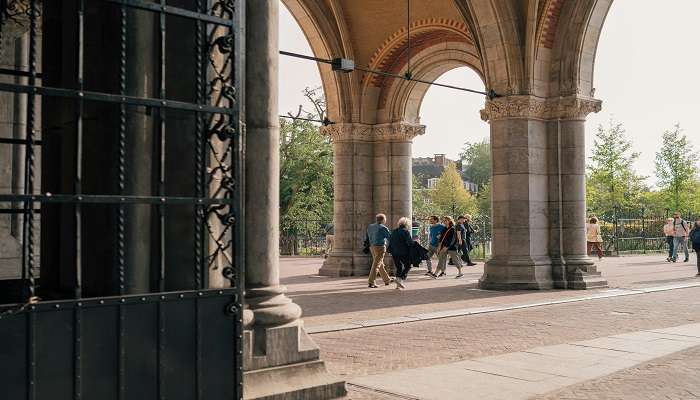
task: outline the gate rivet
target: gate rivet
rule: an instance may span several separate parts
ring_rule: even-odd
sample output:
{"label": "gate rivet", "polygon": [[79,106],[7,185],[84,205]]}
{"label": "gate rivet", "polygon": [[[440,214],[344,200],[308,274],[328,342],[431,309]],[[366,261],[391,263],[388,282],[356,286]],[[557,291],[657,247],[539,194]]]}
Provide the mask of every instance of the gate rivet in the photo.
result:
{"label": "gate rivet", "polygon": [[161,300],[165,300],[166,298],[166,296],[161,296]]}
{"label": "gate rivet", "polygon": [[57,309],[60,309],[60,305],[56,304],[54,307]]}
{"label": "gate rivet", "polygon": [[80,302],[78,302],[77,305],[77,307],[82,307],[82,303]]}
{"label": "gate rivet", "polygon": [[126,301],[127,300],[123,298],[119,301],[121,301],[121,303],[125,303]]}
{"label": "gate rivet", "polygon": [[141,301],[146,301],[146,299],[147,298],[143,297],[142,296]]}
{"label": "gate rivet", "polygon": [[105,303],[104,300],[100,300],[99,303],[100,304],[104,304]]}
{"label": "gate rivet", "polygon": [[199,291],[198,296],[202,296],[203,294],[204,293],[200,292]]}
{"label": "gate rivet", "polygon": [[184,298],[184,294],[180,294],[179,297],[179,298],[183,299],[181,298]]}

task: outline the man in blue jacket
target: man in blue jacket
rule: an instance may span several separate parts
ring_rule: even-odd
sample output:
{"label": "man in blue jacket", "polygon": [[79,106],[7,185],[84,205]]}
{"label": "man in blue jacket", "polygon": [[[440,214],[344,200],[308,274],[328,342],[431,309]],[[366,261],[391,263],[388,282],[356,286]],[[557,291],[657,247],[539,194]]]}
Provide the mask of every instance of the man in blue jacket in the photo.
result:
{"label": "man in blue jacket", "polygon": [[436,278],[436,276],[433,272],[432,265],[432,256],[437,254],[437,249],[439,242],[441,236],[445,229],[445,226],[439,223],[439,218],[434,215],[429,218],[430,225],[429,232],[429,241],[427,258],[427,267],[428,271],[426,275]]}
{"label": "man in blue jacket", "polygon": [[376,223],[370,224],[367,229],[367,239],[369,243],[372,256],[372,266],[369,274],[368,287],[373,288],[377,288],[375,282],[378,272],[386,285],[390,285],[391,280],[385,268],[383,260],[386,253],[386,245],[390,235],[389,229],[384,225],[386,222],[386,216],[380,213],[376,215]]}

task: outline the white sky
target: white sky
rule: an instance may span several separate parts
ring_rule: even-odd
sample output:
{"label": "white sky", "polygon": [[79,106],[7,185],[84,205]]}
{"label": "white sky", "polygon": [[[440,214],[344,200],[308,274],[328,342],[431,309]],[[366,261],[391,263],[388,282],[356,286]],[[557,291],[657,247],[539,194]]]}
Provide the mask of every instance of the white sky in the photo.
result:
{"label": "white sky", "polygon": [[[587,144],[589,152],[599,123],[606,125],[611,117],[623,123],[634,144],[634,150],[642,154],[635,168],[643,175],[653,176],[655,152],[660,145],[662,132],[679,122],[695,148],[696,152],[700,151],[700,26],[697,19],[700,14],[700,0],[665,0],[661,2],[649,0],[615,0],[606,21],[597,52],[595,76],[596,97],[603,100],[603,111],[589,116],[587,122]],[[426,94],[421,109],[421,123],[427,126],[426,135],[414,140],[414,156],[429,156],[435,153],[444,153],[455,159],[466,141],[479,141],[488,137],[488,125],[481,121],[479,113],[484,101],[481,96],[433,86]],[[280,113],[295,110],[302,101],[301,92],[304,87],[321,86],[318,70],[312,62],[285,57],[280,58]],[[305,37],[289,12],[283,5],[280,9],[280,49],[312,55]],[[459,68],[448,72],[439,78],[439,82],[470,88],[483,89],[483,84],[476,74],[468,68]],[[647,183],[653,184],[656,180],[652,177]]]}

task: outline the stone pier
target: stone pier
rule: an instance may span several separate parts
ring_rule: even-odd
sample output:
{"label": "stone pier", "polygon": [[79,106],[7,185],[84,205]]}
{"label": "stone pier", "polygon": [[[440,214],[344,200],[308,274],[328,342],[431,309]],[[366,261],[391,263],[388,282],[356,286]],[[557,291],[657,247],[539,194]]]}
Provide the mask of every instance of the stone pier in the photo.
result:
{"label": "stone pier", "polygon": [[278,30],[279,0],[274,0],[247,0],[246,96],[247,154],[245,211],[247,220],[245,234],[248,239],[245,247],[246,267],[246,302],[244,343],[244,399],[329,399],[345,395],[344,382],[331,376],[319,356],[319,349],[303,329],[300,308],[285,296],[286,289],[280,285],[278,248],[279,236],[279,162],[278,77]]}

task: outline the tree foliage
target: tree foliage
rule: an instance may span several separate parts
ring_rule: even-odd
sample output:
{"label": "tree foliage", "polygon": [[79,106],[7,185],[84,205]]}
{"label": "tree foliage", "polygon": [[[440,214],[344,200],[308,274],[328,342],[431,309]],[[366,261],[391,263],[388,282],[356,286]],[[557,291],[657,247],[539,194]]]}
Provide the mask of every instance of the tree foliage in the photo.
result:
{"label": "tree foliage", "polygon": [[474,143],[466,142],[460,156],[462,163],[463,178],[478,185],[479,191],[490,181],[492,172],[491,159],[491,152],[490,143],[486,140]]}
{"label": "tree foliage", "polygon": [[475,198],[465,189],[461,178],[454,164],[450,163],[444,170],[434,189],[430,194],[431,201],[437,214],[457,216],[458,215],[467,213],[471,214],[475,214],[478,208]]}
{"label": "tree foliage", "polygon": [[658,185],[661,190],[666,207],[672,210],[690,210],[697,201],[698,187],[697,164],[694,154],[693,146],[689,142],[685,134],[683,134],[680,125],[676,124],[673,129],[665,131],[662,137],[662,146],[656,154],[655,171]]}
{"label": "tree foliage", "polygon": [[644,182],[646,178],[637,174],[634,170],[634,164],[640,155],[632,150],[632,143],[627,138],[622,124],[611,121],[607,129],[600,125],[594,141],[593,152],[587,172],[587,198],[588,206],[591,212],[598,215],[612,215],[616,207],[625,209],[638,207],[641,199],[642,193],[648,190],[645,186]]}
{"label": "tree foliage", "polygon": [[[313,122],[295,119],[280,119],[281,126],[280,135],[280,216],[282,228],[285,232],[292,234],[313,231],[332,221],[333,211],[333,161],[332,147],[328,139],[322,136],[318,125]],[[312,111],[306,111],[301,105],[295,114],[289,116],[323,120],[325,116],[325,103],[320,88],[314,89],[306,88],[303,92],[304,97],[311,103]]]}

